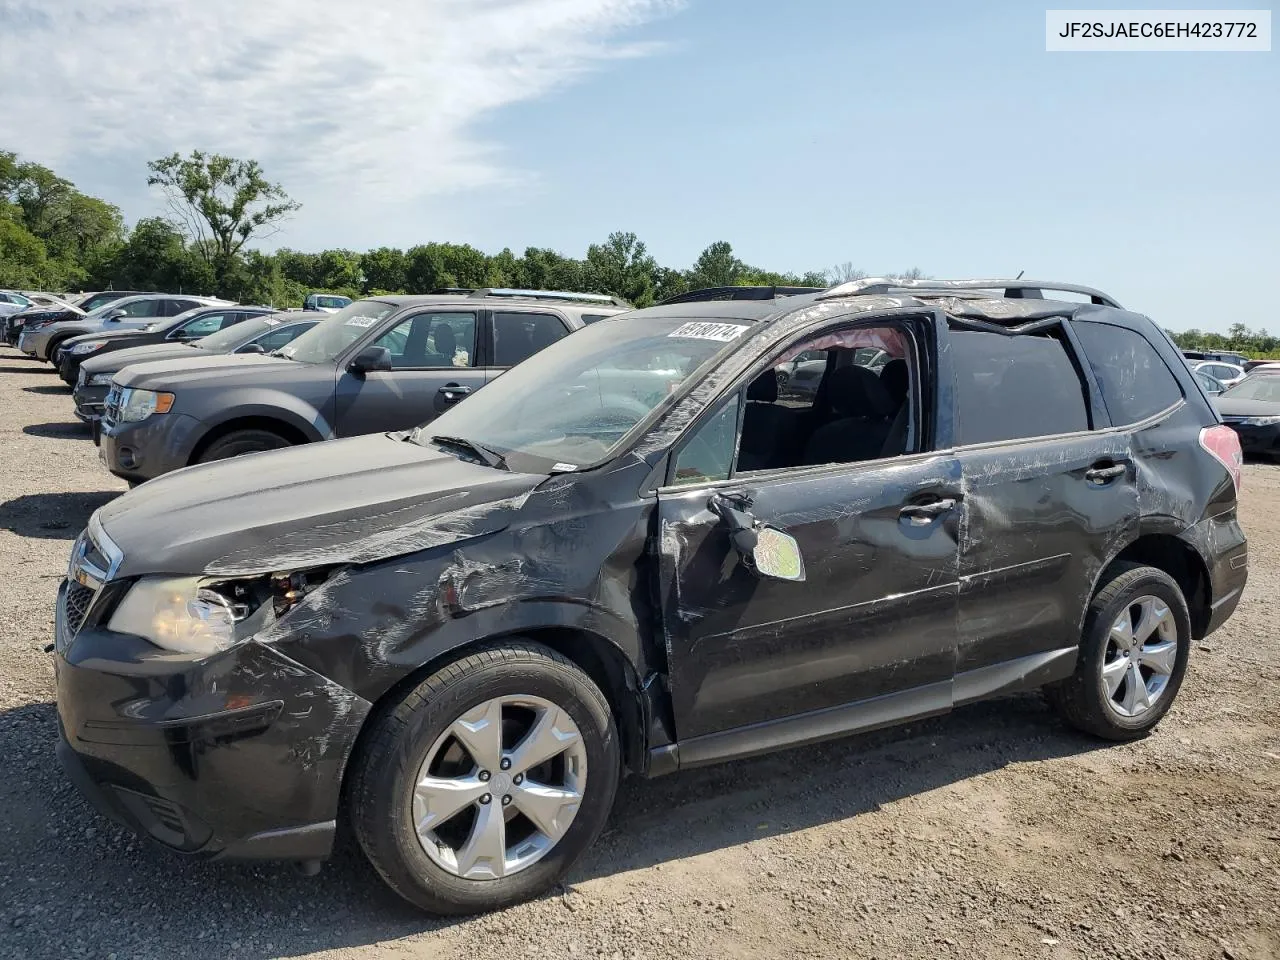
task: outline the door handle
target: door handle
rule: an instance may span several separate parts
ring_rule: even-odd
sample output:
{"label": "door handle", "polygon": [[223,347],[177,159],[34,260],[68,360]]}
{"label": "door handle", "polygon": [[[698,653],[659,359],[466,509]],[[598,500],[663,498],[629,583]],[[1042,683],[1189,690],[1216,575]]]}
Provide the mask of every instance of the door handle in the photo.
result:
{"label": "door handle", "polygon": [[472,392],[472,387],[451,383],[440,388],[438,392],[442,397],[445,403],[456,403]]}
{"label": "door handle", "polygon": [[1112,464],[1114,465],[1092,467],[1085,472],[1086,479],[1095,483],[1104,484],[1125,474],[1127,467],[1123,464]]}
{"label": "door handle", "polygon": [[902,507],[899,515],[913,524],[920,525],[926,524],[954,508],[958,502],[955,498],[944,498],[920,504],[912,504]]}

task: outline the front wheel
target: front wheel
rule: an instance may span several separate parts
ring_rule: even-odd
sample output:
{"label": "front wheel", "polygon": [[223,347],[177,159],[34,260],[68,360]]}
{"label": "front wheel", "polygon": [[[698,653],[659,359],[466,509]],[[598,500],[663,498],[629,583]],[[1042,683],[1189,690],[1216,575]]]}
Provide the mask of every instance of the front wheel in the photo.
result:
{"label": "front wheel", "polygon": [[282,448],[290,445],[289,441],[277,434],[267,430],[255,429],[247,429],[232,432],[216,440],[197,458],[196,462],[203,463],[226,459],[250,453],[260,452]]}
{"label": "front wheel", "polygon": [[1070,724],[1081,730],[1110,740],[1132,740],[1146,735],[1168,711],[1184,677],[1191,644],[1191,623],[1186,601],[1178,584],[1167,574],[1157,568],[1135,564],[1118,564],[1095,596],[1088,609],[1077,668],[1072,677],[1046,688],[1046,696]]}
{"label": "front wheel", "polygon": [[576,665],[554,651],[534,643],[512,642],[487,648],[443,667],[374,721],[367,747],[356,761],[349,800],[354,831],[368,858],[392,889],[414,905],[433,913],[462,914],[498,909],[534,897],[558,881],[604,829],[619,777],[619,744],[612,713],[604,695]]}

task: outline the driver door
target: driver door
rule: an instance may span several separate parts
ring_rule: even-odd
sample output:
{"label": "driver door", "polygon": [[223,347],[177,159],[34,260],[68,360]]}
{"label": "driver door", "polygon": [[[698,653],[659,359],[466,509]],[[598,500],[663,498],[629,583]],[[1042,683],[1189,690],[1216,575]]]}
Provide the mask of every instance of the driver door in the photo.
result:
{"label": "driver door", "polygon": [[424,311],[401,319],[370,341],[362,342],[353,354],[372,345],[384,347],[391,353],[392,370],[358,374],[343,366],[337,373],[337,434],[341,436],[410,429],[430,421],[485,383],[485,371],[476,365],[477,313],[468,311]]}
{"label": "driver door", "polygon": [[[682,767],[950,710],[955,666],[960,532],[964,508],[960,466],[954,455],[929,453],[915,437],[900,455],[813,466],[790,466],[739,473],[734,469],[744,414],[761,391],[746,387],[696,425],[674,452],[668,485],[659,490],[660,596],[669,657],[669,679]],[[800,582],[765,578],[751,571],[735,549],[728,525],[707,506],[716,493],[739,501],[753,519],[787,533],[799,549],[806,577]],[[916,424],[920,423],[920,397],[936,395],[916,384],[907,400]],[[934,368],[913,361],[913,370]]]}

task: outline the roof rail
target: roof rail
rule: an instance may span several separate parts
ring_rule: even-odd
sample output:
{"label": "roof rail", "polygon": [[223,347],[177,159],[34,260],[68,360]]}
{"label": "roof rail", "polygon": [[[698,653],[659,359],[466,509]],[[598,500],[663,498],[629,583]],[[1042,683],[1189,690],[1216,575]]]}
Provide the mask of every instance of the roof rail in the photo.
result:
{"label": "roof rail", "polygon": [[1087,286],[1049,281],[1005,279],[937,280],[928,279],[912,280],[893,280],[885,278],[866,278],[838,284],[824,291],[821,298],[831,297],[899,293],[934,295],[970,291],[1001,291],[998,296],[1011,299],[1053,299],[1042,296],[1045,291],[1074,293],[1088,296],[1093,304],[1103,305],[1120,308],[1120,304],[1106,293]]}
{"label": "roof rail", "polygon": [[428,292],[432,295],[470,295],[475,292],[475,288],[455,287],[438,287]]}
{"label": "roof rail", "polygon": [[823,288],[807,286],[753,285],[736,285],[715,287],[700,289],[676,295],[660,301],[658,305],[666,305],[723,300],[768,300],[778,297],[823,292]]}
{"label": "roof rail", "polygon": [[573,301],[621,307],[630,309],[632,305],[623,299],[607,295],[562,291],[502,288],[478,288],[469,292],[470,296],[477,298],[486,297],[505,297],[565,301]]}

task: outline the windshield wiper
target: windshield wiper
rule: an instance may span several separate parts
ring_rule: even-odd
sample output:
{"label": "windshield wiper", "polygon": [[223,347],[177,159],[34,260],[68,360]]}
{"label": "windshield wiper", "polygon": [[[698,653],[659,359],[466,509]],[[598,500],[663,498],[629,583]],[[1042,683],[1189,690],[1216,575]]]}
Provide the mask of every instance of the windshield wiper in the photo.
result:
{"label": "windshield wiper", "polygon": [[432,435],[430,440],[437,444],[459,448],[470,452],[489,466],[500,469],[508,469],[504,456],[485,446],[463,438]]}
{"label": "windshield wiper", "polygon": [[284,352],[283,348],[269,352],[267,356],[284,358],[292,360],[294,358],[289,354]]}

